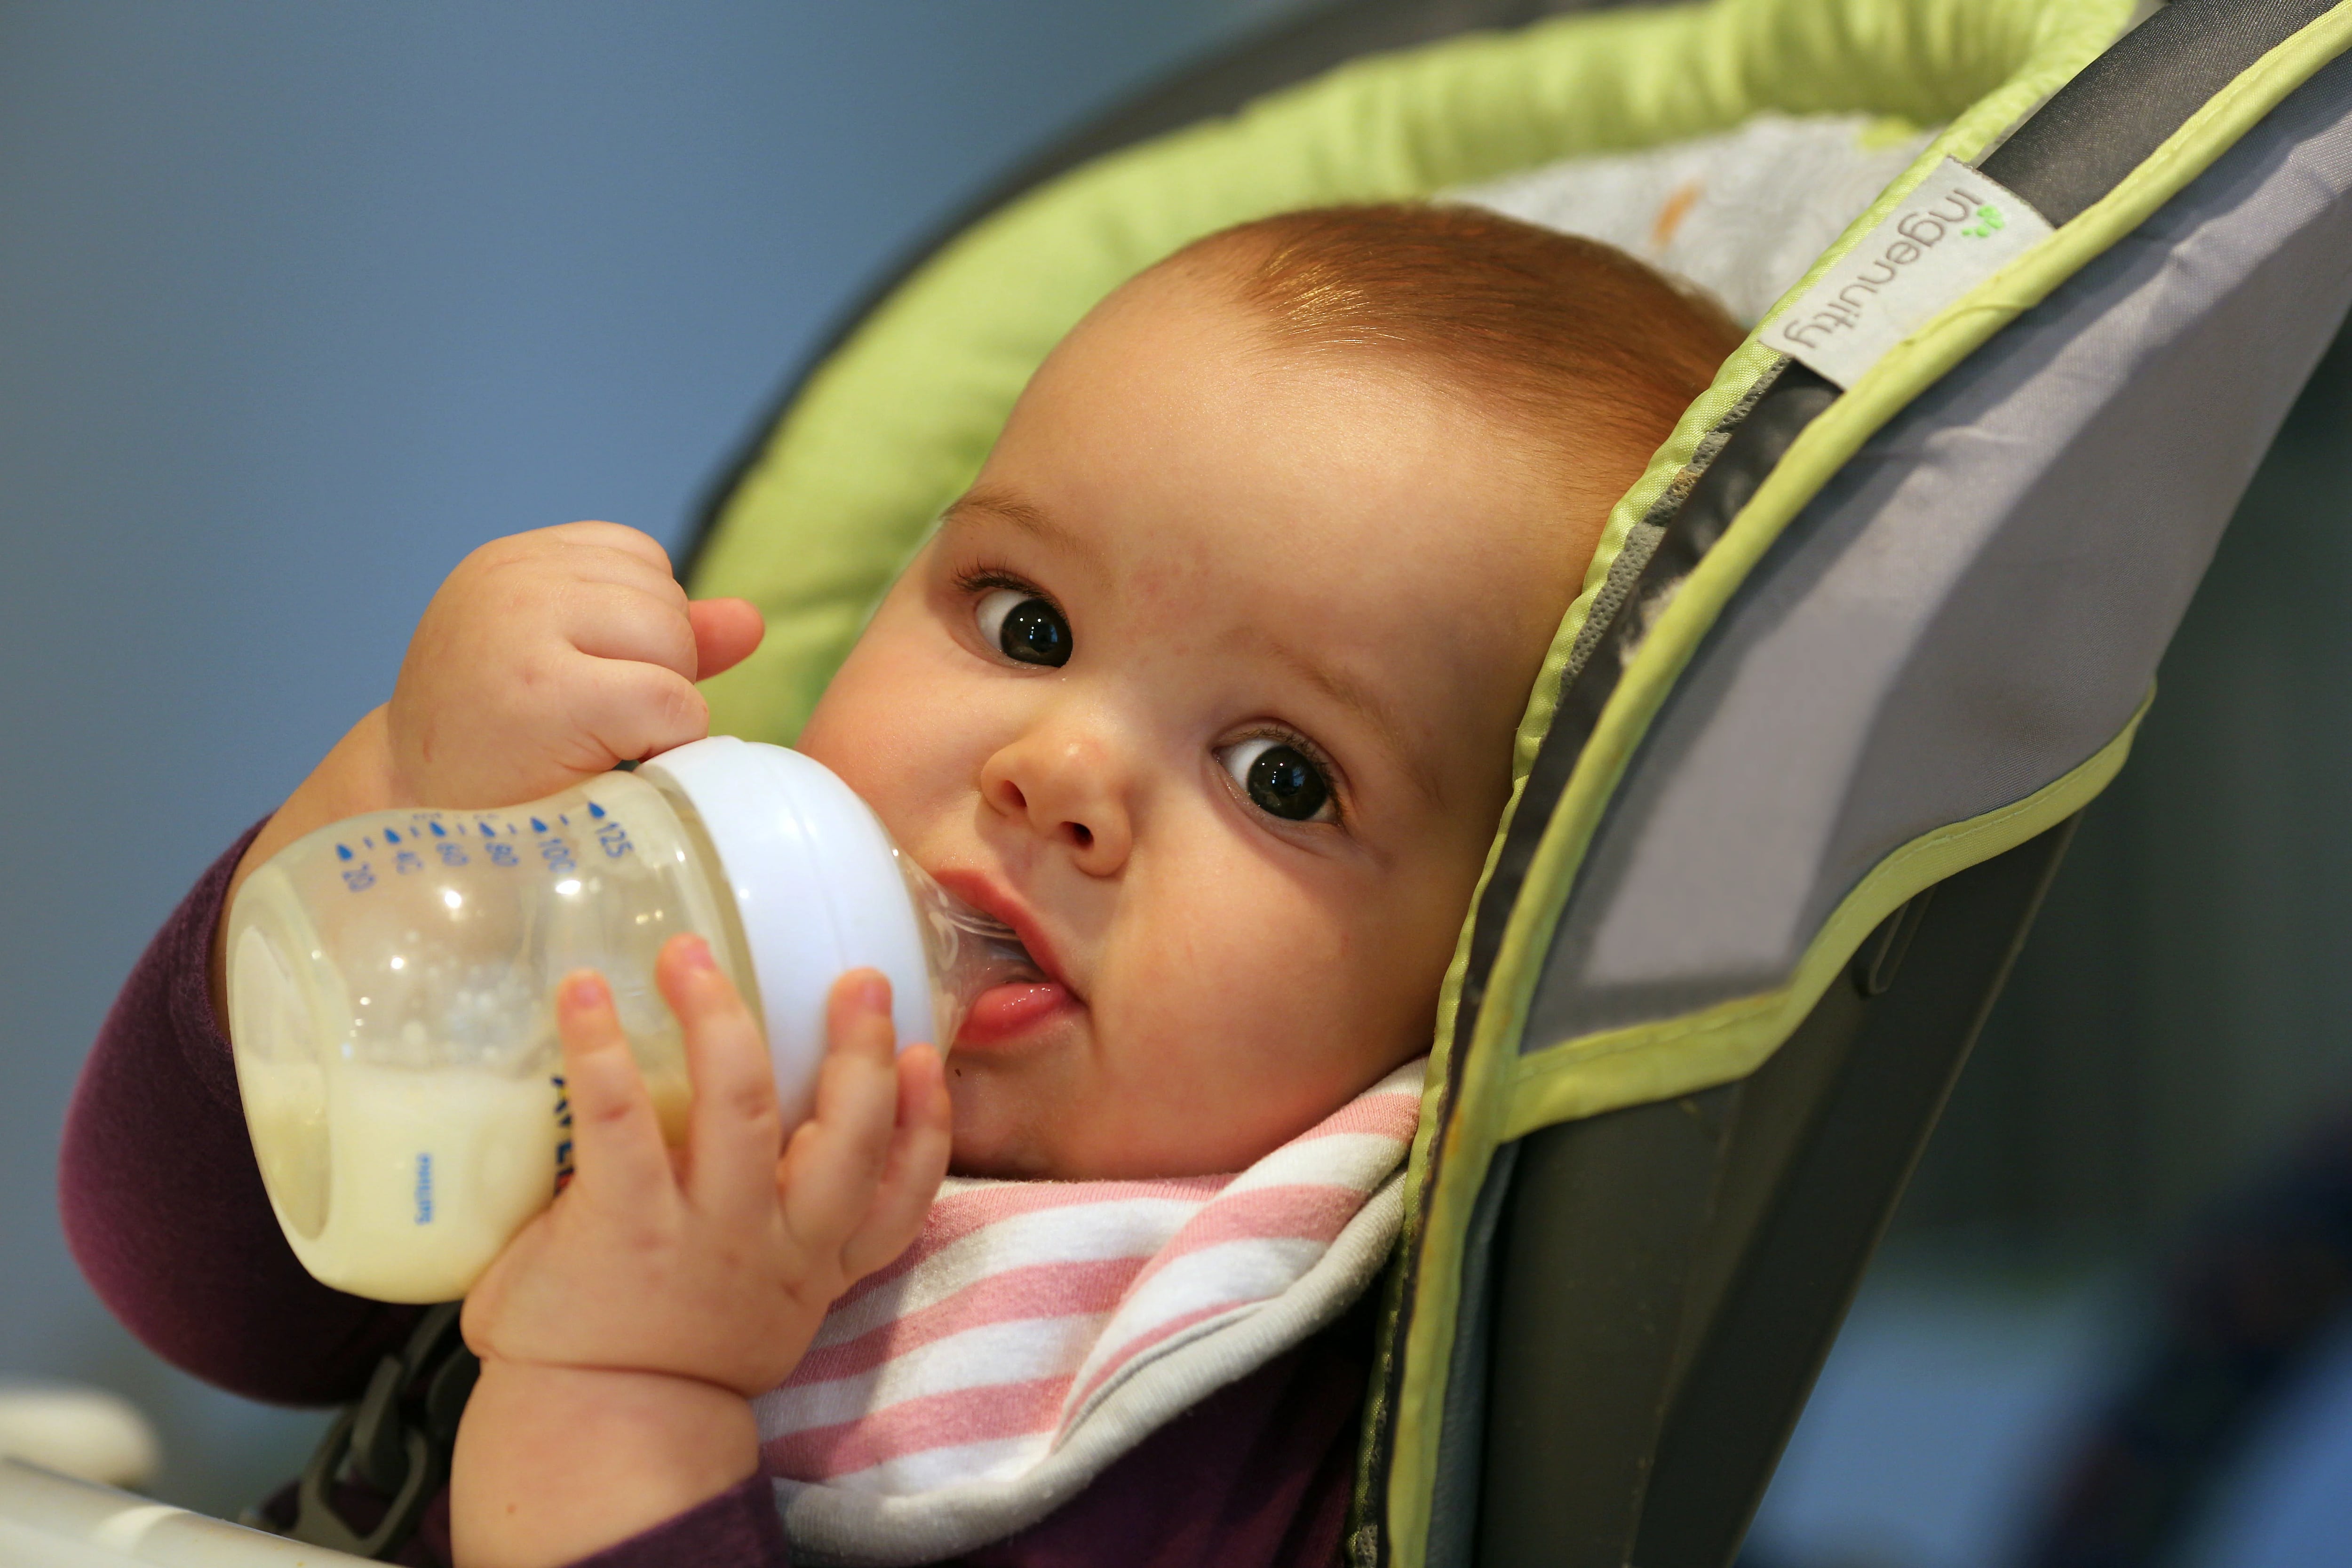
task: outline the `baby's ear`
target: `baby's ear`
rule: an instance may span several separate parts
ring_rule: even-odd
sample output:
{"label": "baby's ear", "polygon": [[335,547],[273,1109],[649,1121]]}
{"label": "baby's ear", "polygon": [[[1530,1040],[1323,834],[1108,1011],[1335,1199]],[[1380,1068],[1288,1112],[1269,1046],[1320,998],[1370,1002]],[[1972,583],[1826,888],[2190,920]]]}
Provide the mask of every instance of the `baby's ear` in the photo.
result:
{"label": "baby's ear", "polygon": [[714,598],[696,601],[689,605],[689,616],[696,641],[698,657],[697,679],[707,679],[736,665],[756,649],[764,636],[764,622],[757,607],[741,598]]}

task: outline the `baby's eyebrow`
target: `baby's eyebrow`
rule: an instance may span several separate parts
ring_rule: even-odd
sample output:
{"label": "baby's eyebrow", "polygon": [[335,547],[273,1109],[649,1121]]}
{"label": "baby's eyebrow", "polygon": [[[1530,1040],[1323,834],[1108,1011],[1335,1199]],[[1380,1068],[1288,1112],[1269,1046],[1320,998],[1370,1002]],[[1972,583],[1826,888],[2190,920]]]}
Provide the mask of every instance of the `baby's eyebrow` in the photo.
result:
{"label": "baby's eyebrow", "polygon": [[1442,809],[1444,804],[1442,785],[1427,757],[1410,743],[1391,706],[1379,690],[1356,680],[1342,671],[1330,668],[1278,639],[1269,637],[1265,639],[1268,651],[1305,681],[1360,718],[1387,749],[1430,805]]}
{"label": "baby's eyebrow", "polygon": [[1038,507],[1008,490],[974,487],[950,506],[945,515],[950,521],[972,512],[982,513],[1011,525],[1040,540],[1071,552],[1083,552],[1087,548],[1079,535]]}

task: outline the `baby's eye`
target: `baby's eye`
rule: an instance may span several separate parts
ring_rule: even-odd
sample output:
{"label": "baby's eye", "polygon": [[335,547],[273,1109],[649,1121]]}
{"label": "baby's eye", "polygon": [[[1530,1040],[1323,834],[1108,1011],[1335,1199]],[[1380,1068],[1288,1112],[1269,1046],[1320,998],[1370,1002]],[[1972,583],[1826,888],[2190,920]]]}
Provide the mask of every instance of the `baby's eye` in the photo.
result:
{"label": "baby's eye", "polygon": [[1218,755],[1231,776],[1255,805],[1273,816],[1292,821],[1332,820],[1337,816],[1330,787],[1320,768],[1297,748],[1273,738],[1256,737],[1223,748]]}
{"label": "baby's eye", "polygon": [[1053,667],[1065,666],[1072,654],[1073,640],[1069,626],[1060,611],[1045,599],[1018,589],[999,587],[981,596],[974,615],[982,638],[1014,661]]}

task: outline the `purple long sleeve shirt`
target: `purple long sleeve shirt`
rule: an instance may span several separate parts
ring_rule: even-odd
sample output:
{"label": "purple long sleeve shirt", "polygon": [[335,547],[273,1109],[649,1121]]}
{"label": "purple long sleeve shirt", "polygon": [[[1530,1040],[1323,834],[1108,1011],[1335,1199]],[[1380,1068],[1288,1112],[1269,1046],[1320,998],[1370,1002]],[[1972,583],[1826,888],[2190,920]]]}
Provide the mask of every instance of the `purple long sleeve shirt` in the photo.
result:
{"label": "purple long sleeve shirt", "polygon": [[[211,1007],[208,961],[230,877],[250,832],[207,870],[141,958],[107,1019],[77,1088],[65,1134],[59,1190],[66,1237],[89,1281],[125,1325],[164,1359],[226,1389],[274,1404],[331,1405],[358,1398],[381,1357],[399,1350],[421,1310],[370,1301],[325,1288],[302,1270],[275,1224],[247,1140],[229,1048]],[[1352,1474],[1353,1437],[1370,1360],[1366,1319],[1360,1311],[1202,1402],[1128,1453],[1076,1498],[1035,1526],[956,1560],[964,1568],[1319,1568],[1337,1561]],[[789,1556],[768,1477],[763,1473],[581,1563],[578,1568],[785,1568]],[[446,1566],[449,1557],[446,1496],[436,1502],[402,1561]]]}

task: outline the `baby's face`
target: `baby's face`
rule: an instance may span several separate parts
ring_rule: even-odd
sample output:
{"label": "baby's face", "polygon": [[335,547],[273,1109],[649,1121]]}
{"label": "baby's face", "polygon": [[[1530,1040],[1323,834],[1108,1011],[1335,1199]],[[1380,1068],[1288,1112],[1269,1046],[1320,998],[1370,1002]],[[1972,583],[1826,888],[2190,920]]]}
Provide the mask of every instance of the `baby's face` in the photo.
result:
{"label": "baby's face", "polygon": [[1592,542],[1563,542],[1557,505],[1507,438],[1453,401],[1370,359],[1285,357],[1216,285],[1160,272],[1130,283],[1058,346],[1024,392],[976,483],[890,594],[818,707],[800,744],[861,792],[919,864],[1020,931],[1048,982],[984,995],[949,1058],[959,1171],[1072,1179],[1217,1173],[1245,1167],[1427,1047],[1438,989],[1509,782],[1510,737],[1553,627]]}

